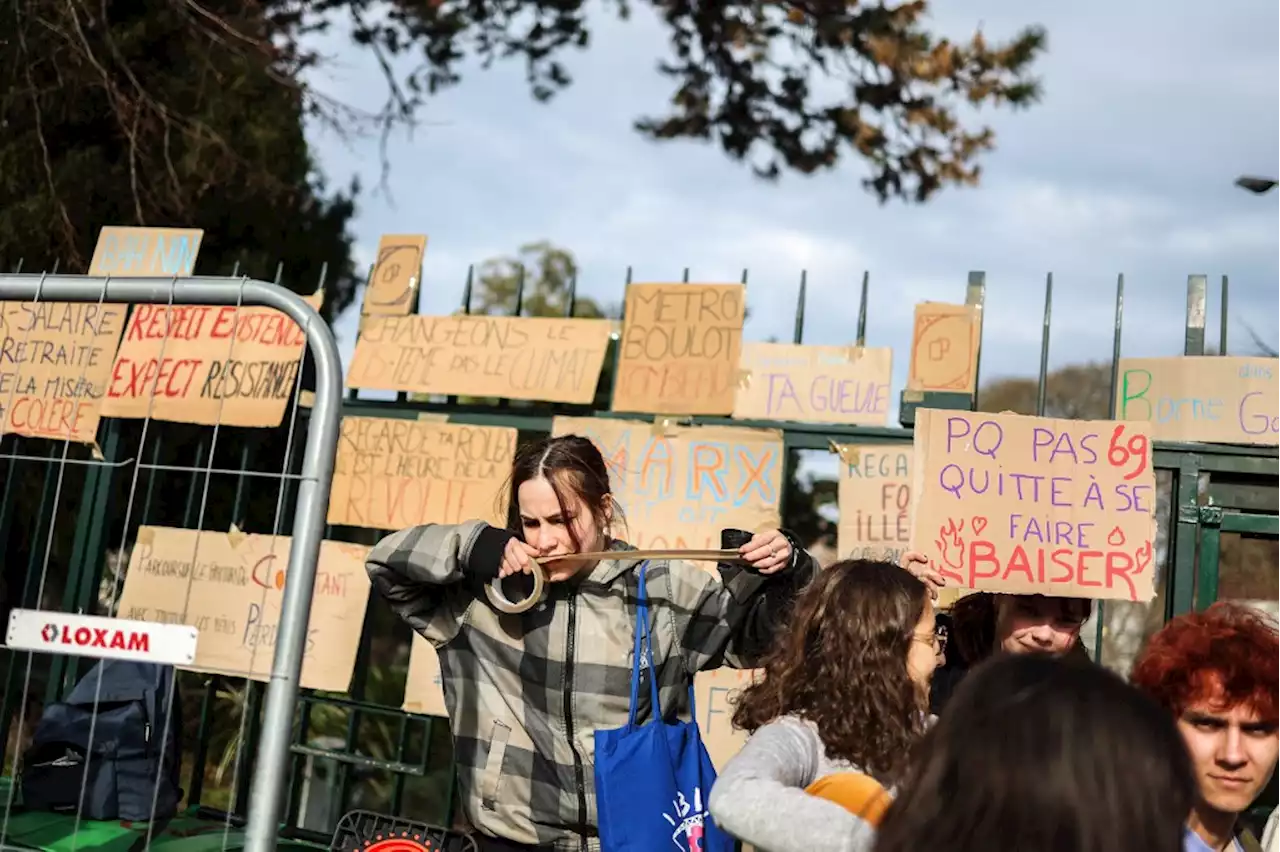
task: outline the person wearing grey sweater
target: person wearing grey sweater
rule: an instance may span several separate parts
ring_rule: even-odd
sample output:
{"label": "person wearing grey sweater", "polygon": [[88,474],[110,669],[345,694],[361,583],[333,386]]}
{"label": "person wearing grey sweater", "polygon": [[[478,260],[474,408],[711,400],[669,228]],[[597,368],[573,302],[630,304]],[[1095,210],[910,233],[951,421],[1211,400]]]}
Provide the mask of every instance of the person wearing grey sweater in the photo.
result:
{"label": "person wearing grey sweater", "polygon": [[867,809],[810,792],[816,782],[858,772],[880,784],[891,797],[911,749],[931,722],[927,712],[929,682],[941,653],[931,595],[925,584],[892,563],[849,559],[824,569],[796,599],[788,628],[779,634],[763,661],[764,677],[741,692],[734,715],[734,726],[752,733],[742,750],[725,765],[710,793],[709,812],[720,827],[759,852],[870,852],[876,842],[875,819]]}
{"label": "person wearing grey sweater", "polygon": [[861,772],[860,768],[846,761],[830,759],[813,722],[786,715],[758,729],[720,775],[711,792],[709,808],[713,818],[726,832],[750,842],[760,852],[871,852],[876,834],[872,826],[839,804],[804,791],[818,779],[838,772]]}

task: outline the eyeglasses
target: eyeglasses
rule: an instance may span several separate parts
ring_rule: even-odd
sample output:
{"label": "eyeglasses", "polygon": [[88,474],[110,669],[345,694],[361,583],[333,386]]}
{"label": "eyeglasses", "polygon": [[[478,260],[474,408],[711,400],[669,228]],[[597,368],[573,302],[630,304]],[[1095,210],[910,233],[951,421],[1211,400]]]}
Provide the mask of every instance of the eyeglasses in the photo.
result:
{"label": "eyeglasses", "polygon": [[945,649],[947,642],[947,631],[946,627],[942,625],[938,625],[933,633],[928,635],[914,634],[912,639],[930,645],[936,653],[942,653]]}

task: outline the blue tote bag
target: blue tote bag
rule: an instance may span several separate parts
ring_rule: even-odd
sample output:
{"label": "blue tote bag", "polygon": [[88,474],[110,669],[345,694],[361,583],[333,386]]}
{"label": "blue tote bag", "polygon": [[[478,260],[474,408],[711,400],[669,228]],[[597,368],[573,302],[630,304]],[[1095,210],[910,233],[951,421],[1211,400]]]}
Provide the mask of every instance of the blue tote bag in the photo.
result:
{"label": "blue tote bag", "polygon": [[[688,687],[692,721],[668,724],[662,719],[649,627],[649,610],[645,585],[645,564],[640,570],[636,628],[628,723],[622,728],[595,731],[595,780],[599,833],[603,852],[655,852],[674,848],[683,852],[733,852],[736,842],[713,822],[706,806],[716,772],[696,726],[693,686]],[[644,725],[636,725],[636,711],[642,659],[649,670],[653,719]]]}

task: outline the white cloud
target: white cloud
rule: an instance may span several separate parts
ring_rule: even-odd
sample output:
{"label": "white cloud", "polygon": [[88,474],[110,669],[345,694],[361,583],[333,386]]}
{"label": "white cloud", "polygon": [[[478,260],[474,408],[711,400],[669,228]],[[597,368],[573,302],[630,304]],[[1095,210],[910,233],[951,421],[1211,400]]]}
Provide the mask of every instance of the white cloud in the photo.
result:
{"label": "white cloud", "polygon": [[[936,3],[938,21],[949,33],[966,34],[981,22],[991,38],[1038,20],[1050,30],[1050,50],[1040,69],[1046,85],[1045,102],[1024,113],[984,112],[997,129],[999,148],[987,159],[981,188],[948,190],[925,206],[879,205],[860,187],[863,169],[854,161],[829,174],[765,184],[707,144],[647,142],[630,129],[636,115],[662,109],[671,91],[653,66],[666,47],[662,27],[642,8],[630,23],[602,22],[588,51],[568,57],[575,85],[548,104],[533,103],[516,64],[468,73],[462,86],[439,95],[413,140],[398,136],[390,145],[395,206],[376,194],[363,198],[356,225],[362,263],[384,232],[424,231],[431,235],[424,273],[423,310],[448,312],[459,302],[468,265],[542,238],[573,250],[581,262],[580,292],[608,303],[619,303],[628,266],[636,280],[676,279],[687,266],[694,280],[736,280],[747,268],[753,315],[748,336],[790,338],[800,273],[808,276],[807,343],[845,342],[855,334],[862,272],[870,270],[868,343],[895,347],[901,383],[913,304],[924,299],[962,301],[968,270],[985,270],[988,282],[984,374],[1033,374],[1038,366],[1045,273],[1054,272],[1051,364],[1110,358],[1116,275],[1126,275],[1124,352],[1133,356],[1180,352],[1187,274],[1231,275],[1231,337],[1243,342],[1246,321],[1266,339],[1276,341],[1280,239],[1276,195],[1256,198],[1230,185],[1240,172],[1276,173],[1280,156],[1276,130],[1280,117],[1276,4],[1233,6],[1232,14],[1189,0],[1097,5],[981,0],[963,7]],[[323,168],[336,180],[358,173],[367,187],[378,180],[377,140],[360,140],[349,150],[319,130],[312,134]],[[334,35],[326,44],[352,71],[331,74],[325,89],[344,97],[380,98],[378,72]]]}

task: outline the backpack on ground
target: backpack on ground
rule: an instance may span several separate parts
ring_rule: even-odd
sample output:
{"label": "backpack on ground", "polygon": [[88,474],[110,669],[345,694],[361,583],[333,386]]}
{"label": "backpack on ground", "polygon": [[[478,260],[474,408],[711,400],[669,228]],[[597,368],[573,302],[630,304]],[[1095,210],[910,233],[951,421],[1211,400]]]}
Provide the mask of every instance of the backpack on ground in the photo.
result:
{"label": "backpack on ground", "polygon": [[63,702],[47,705],[35,730],[32,743],[23,756],[21,774],[23,805],[29,809],[79,812],[84,819],[148,821],[172,818],[183,793],[180,787],[181,725],[180,701],[173,667],[122,660],[102,660],[79,682]]}

